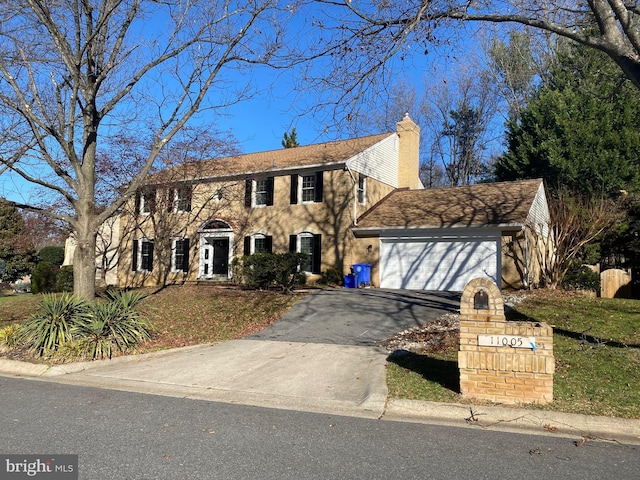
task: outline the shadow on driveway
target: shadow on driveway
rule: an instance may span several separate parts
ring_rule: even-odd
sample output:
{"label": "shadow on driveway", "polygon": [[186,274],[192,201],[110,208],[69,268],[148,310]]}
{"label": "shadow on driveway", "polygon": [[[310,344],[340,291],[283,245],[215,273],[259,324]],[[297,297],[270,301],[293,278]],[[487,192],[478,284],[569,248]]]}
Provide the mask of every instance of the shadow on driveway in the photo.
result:
{"label": "shadow on driveway", "polygon": [[301,300],[279,321],[263,331],[246,338],[259,340],[368,346],[377,345],[382,341],[404,330],[432,322],[446,312],[459,312],[460,292],[435,292],[400,290],[362,289],[336,289],[316,291]]}

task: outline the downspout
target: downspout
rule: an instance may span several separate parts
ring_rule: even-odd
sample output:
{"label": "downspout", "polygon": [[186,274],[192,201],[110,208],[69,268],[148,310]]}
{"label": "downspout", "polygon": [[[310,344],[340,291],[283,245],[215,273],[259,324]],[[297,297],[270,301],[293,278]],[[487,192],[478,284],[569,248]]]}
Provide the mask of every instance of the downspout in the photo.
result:
{"label": "downspout", "polygon": [[523,252],[524,257],[523,274],[523,286],[525,290],[529,290],[529,255],[528,240],[527,235],[526,226],[523,226],[522,229],[524,241]]}
{"label": "downspout", "polygon": [[357,226],[357,205],[358,201],[357,196],[357,182],[353,173],[348,164],[349,163],[345,163],[345,168],[351,176],[353,183],[353,226]]}

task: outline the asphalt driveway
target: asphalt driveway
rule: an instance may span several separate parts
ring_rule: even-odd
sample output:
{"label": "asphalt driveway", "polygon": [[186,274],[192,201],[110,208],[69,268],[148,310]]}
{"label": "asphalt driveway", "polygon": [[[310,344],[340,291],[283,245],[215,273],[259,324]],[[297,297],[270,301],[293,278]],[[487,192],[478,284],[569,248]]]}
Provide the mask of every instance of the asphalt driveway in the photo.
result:
{"label": "asphalt driveway", "polygon": [[251,340],[263,340],[360,346],[373,346],[401,331],[431,322],[447,312],[459,312],[460,292],[437,292],[373,289],[334,289],[315,292],[302,299],[280,320],[265,330],[247,338]]}

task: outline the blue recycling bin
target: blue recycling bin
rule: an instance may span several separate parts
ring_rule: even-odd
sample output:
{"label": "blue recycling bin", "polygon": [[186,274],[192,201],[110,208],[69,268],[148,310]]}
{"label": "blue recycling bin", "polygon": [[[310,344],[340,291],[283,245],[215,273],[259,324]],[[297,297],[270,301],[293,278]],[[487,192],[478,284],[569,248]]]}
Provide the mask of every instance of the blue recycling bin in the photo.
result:
{"label": "blue recycling bin", "polygon": [[361,287],[366,286],[371,286],[371,269],[372,265],[364,263],[359,263],[354,265],[353,263],[352,268],[357,277],[357,286]]}
{"label": "blue recycling bin", "polygon": [[348,275],[344,275],[344,287],[347,288],[357,288],[358,284],[358,279],[357,275],[353,274],[346,274]]}

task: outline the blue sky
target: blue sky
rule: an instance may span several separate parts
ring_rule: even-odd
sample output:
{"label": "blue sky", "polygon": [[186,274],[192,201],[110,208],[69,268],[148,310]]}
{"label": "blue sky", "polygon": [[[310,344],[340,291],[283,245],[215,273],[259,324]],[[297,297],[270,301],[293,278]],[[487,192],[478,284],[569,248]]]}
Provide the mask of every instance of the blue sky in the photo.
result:
{"label": "blue sky", "polygon": [[[216,123],[219,130],[233,132],[239,143],[240,150],[245,153],[280,149],[284,132],[289,131],[295,125],[299,143],[306,145],[350,136],[354,133],[327,128],[309,114],[304,116],[298,116],[310,98],[296,95],[292,88],[294,72],[277,72],[261,67],[250,74],[257,85],[264,88],[262,92],[247,100],[231,106],[221,116],[218,112],[210,117]],[[397,77],[409,82],[417,88],[422,88],[428,81],[439,81],[445,76],[445,72],[455,71],[454,53],[443,56],[442,52],[434,52],[427,57],[422,55],[404,65],[402,69],[397,71]],[[0,179],[0,196],[19,202],[32,203],[35,193],[32,186],[13,175],[1,174]],[[402,119],[400,118],[389,119],[390,126]]]}

